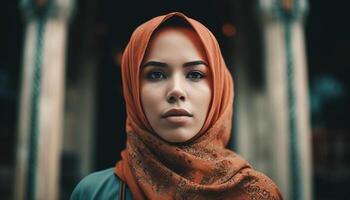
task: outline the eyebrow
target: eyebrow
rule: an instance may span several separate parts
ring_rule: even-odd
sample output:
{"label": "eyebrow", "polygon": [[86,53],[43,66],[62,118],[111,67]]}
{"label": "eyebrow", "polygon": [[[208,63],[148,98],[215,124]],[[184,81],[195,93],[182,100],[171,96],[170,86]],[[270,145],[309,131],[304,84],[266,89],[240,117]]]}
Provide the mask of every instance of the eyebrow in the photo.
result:
{"label": "eyebrow", "polygon": [[[148,62],[147,62],[140,67],[143,68],[144,68],[148,66],[163,67],[169,67],[169,65],[167,63],[155,61],[150,61]],[[203,65],[207,66],[209,65],[205,62],[201,60],[195,60],[197,61],[192,61],[184,63],[183,66],[183,67],[187,67],[199,65]]]}

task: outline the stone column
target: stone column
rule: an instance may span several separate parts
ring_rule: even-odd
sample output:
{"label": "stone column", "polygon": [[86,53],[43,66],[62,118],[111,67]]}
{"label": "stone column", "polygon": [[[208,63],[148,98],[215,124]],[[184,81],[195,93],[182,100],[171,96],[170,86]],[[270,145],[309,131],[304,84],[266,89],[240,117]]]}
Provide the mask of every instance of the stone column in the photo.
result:
{"label": "stone column", "polygon": [[66,39],[68,23],[73,11],[73,0],[21,0],[21,8],[25,21],[26,28],[24,49],[21,96],[19,114],[17,152],[16,175],[14,190],[14,195],[15,199],[58,199],[59,193],[58,181],[59,174],[61,145],[63,126],[63,109],[65,81],[65,67]]}
{"label": "stone column", "polygon": [[[264,64],[263,62],[267,60],[264,56],[268,50],[262,43],[263,40],[261,26],[257,16],[256,7],[256,1],[251,0],[249,1],[235,1],[232,6],[238,32],[237,33],[235,46],[234,59],[235,94],[235,121],[234,126],[236,133],[233,138],[235,142],[236,151],[240,154],[256,169],[263,172],[276,182],[284,194],[288,187],[286,184],[288,177],[288,130],[285,119],[283,119],[283,113],[287,112],[283,99],[279,104],[272,104],[267,91],[268,86],[268,81],[266,81]],[[276,50],[273,59],[268,60],[275,63],[282,62],[284,55],[284,50],[279,47],[280,43],[276,42],[271,49]],[[283,90],[284,83],[282,78],[284,74],[280,70],[275,72],[275,76],[274,81],[283,82],[275,86],[281,87],[279,91]],[[280,115],[277,119],[271,117],[275,115]],[[275,131],[276,127],[272,127],[276,125],[279,130]],[[267,30],[272,31],[271,26]],[[276,159],[280,162],[276,165]]]}
{"label": "stone column", "polygon": [[259,9],[263,34],[263,47],[265,62],[265,79],[268,107],[270,111],[268,115],[269,121],[269,136],[274,144],[270,147],[273,152],[274,157],[272,165],[275,172],[276,181],[281,188],[286,199],[290,199],[297,200],[302,199],[307,200],[312,199],[311,178],[311,137],[308,99],[308,88],[307,73],[304,40],[304,21],[307,11],[307,0],[259,0]]}

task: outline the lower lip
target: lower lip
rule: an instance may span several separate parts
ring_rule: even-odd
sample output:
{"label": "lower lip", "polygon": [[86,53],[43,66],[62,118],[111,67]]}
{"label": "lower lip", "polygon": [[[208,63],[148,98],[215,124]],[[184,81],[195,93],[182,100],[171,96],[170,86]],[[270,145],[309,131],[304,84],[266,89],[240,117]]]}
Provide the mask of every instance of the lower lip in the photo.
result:
{"label": "lower lip", "polygon": [[169,116],[165,118],[169,123],[181,125],[181,124],[185,124],[189,119],[189,116]]}

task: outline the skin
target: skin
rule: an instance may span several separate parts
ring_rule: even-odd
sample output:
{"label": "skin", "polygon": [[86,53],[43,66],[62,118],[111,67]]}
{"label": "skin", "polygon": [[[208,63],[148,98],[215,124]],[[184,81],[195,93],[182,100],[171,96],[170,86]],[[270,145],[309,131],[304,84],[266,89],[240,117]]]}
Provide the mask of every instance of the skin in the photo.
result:
{"label": "skin", "polygon": [[[185,28],[168,28],[157,31],[152,37],[141,66],[142,67],[140,76],[141,90],[141,103],[146,116],[149,122],[156,134],[166,141],[174,143],[185,142],[191,139],[200,131],[205,121],[211,101],[212,93],[210,86],[211,76],[205,52],[201,41],[193,30]],[[187,110],[191,116],[180,116],[164,118],[164,113],[173,108],[179,108]]]}

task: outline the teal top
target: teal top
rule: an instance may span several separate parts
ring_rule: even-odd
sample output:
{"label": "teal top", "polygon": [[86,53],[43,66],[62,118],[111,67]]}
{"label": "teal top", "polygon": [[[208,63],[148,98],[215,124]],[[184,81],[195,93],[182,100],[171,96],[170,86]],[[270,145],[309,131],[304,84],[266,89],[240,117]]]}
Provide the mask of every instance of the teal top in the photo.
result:
{"label": "teal top", "polygon": [[[110,168],[108,169],[92,173],[81,180],[75,188],[71,195],[70,200],[95,200],[99,199],[108,200],[119,200],[119,191],[121,188],[121,182],[118,176],[114,175],[114,168]],[[126,185],[126,200],[132,200],[132,195],[130,190]]]}

